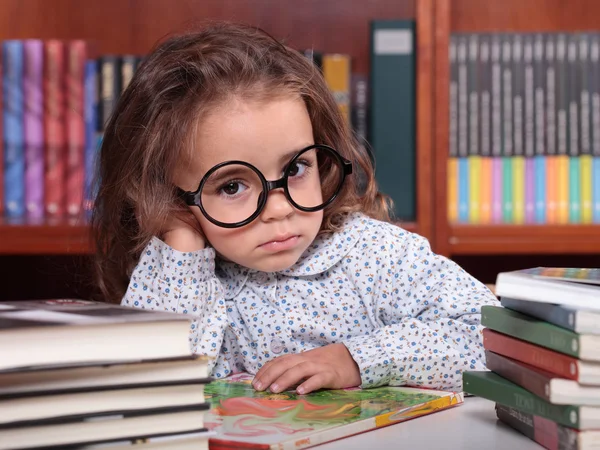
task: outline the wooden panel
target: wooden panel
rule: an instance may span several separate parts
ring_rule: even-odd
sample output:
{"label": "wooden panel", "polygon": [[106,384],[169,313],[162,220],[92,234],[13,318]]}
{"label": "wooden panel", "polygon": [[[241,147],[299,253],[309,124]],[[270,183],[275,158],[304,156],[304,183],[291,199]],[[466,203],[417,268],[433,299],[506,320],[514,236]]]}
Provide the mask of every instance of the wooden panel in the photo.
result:
{"label": "wooden panel", "polygon": [[451,11],[451,27],[452,31],[468,32],[473,31],[483,32],[502,31],[554,31],[558,30],[571,31],[599,29],[600,5],[599,0],[504,0],[500,1],[490,0],[453,0]]}
{"label": "wooden panel", "polygon": [[417,222],[419,226],[418,232],[429,239],[432,246],[435,246],[435,237],[432,227],[433,204],[432,197],[432,183],[433,146],[434,114],[433,69],[434,59],[433,47],[434,33],[433,0],[417,0],[416,5],[416,90],[416,164]]}
{"label": "wooden panel", "polygon": [[88,254],[92,252],[92,248],[88,226],[83,224],[71,223],[67,221],[51,222],[43,221],[35,223],[9,221],[0,219],[0,254],[24,254],[48,254],[62,255],[67,254]]}
{"label": "wooden panel", "polygon": [[435,243],[434,250],[438,253],[449,256],[449,234],[447,216],[447,163],[449,143],[449,57],[448,53],[450,28],[450,0],[436,0],[434,8],[435,22],[435,88],[435,139],[433,172],[434,178],[433,186],[435,235]]}
{"label": "wooden panel", "polygon": [[369,20],[378,18],[415,18],[415,0],[372,0],[365,2],[342,0],[185,0],[0,0],[0,39],[37,37],[42,38],[80,38],[97,40],[100,53],[147,53],[157,40],[170,33],[193,27],[208,20],[231,20],[253,24],[261,27],[278,38],[284,38],[294,48],[313,48],[327,52],[349,53],[353,58],[354,71],[368,74],[369,62]]}
{"label": "wooden panel", "polygon": [[526,226],[482,225],[455,225],[450,227],[449,249],[452,255],[459,254],[467,255],[490,254],[600,254],[600,225],[588,225],[558,226],[548,225]]}

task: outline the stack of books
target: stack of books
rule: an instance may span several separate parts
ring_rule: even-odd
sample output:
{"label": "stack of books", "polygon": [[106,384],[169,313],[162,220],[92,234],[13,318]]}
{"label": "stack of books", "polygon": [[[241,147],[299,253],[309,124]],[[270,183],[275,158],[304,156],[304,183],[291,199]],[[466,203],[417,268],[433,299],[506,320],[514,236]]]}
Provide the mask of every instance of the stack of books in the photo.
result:
{"label": "stack of books", "polygon": [[582,449],[600,448],[600,269],[533,268],[524,270],[499,274],[496,284],[496,293],[500,297],[502,306],[483,306],[482,311],[482,324],[486,327],[483,332],[488,372],[464,372],[463,377],[464,391],[496,402],[496,411],[499,419],[549,449]]}
{"label": "stack of books", "polygon": [[207,449],[210,434],[204,427],[204,416],[209,407],[204,396],[204,385],[209,382],[207,359],[191,355],[189,344],[190,320],[188,316],[149,311],[81,300],[42,300],[0,303],[0,449],[107,447],[112,449],[133,448]]}

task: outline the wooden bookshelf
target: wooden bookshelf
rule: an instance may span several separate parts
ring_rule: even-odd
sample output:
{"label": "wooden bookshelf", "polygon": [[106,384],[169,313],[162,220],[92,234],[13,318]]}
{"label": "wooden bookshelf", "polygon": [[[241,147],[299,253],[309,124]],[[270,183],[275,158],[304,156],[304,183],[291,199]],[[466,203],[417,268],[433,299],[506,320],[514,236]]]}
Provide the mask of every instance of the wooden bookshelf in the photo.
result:
{"label": "wooden bookshelf", "polygon": [[543,32],[597,30],[600,26],[597,20],[600,14],[600,3],[595,0],[574,0],[567,3],[560,0],[509,0],[501,2],[473,0],[436,0],[434,7],[435,59],[435,117],[434,172],[435,176],[434,215],[436,226],[434,234],[435,249],[439,252],[448,256],[467,255],[550,254],[600,254],[600,225],[541,225],[537,226],[505,225],[463,225],[449,224],[447,218],[447,183],[446,172],[449,144],[449,59],[448,51],[450,34],[454,32]]}
{"label": "wooden bookshelf", "polygon": [[[434,47],[433,32],[433,0],[302,0],[189,0],[183,1],[153,0],[1,0],[0,5],[0,40],[34,38],[84,39],[94,41],[99,54],[146,54],[158,40],[171,33],[182,31],[212,20],[229,20],[257,25],[297,49],[311,48],[328,53],[336,52],[349,54],[352,59],[352,72],[368,74],[370,65],[370,21],[376,19],[416,19],[416,116],[417,216],[415,221],[400,224],[405,228],[433,239],[433,190],[432,186],[434,97],[433,82]],[[57,223],[0,220],[0,269],[16,278],[13,285],[25,286],[32,276],[40,283],[54,286],[52,295],[74,295],[80,291],[69,289],[69,270],[62,271],[57,280],[50,281],[44,266],[68,267],[67,262],[86,259],[93,254],[93,247],[89,239],[89,227],[80,222],[61,221]],[[25,299],[29,293],[19,289],[0,289],[0,300],[16,294]],[[46,291],[37,287],[30,291],[36,296]],[[28,266],[28,273],[20,274]],[[62,281],[66,289],[61,290]]]}

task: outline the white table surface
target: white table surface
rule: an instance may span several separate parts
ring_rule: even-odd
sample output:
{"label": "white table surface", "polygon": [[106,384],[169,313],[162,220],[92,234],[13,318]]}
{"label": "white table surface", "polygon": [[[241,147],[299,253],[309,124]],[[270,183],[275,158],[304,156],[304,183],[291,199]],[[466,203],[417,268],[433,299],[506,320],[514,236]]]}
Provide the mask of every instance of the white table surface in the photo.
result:
{"label": "white table surface", "polygon": [[402,423],[389,426],[318,446],[313,448],[317,450],[367,450],[390,449],[421,449],[466,450],[470,449],[529,450],[540,450],[541,446],[503,423],[497,420],[493,402],[479,397],[468,397],[460,406],[421,417]]}

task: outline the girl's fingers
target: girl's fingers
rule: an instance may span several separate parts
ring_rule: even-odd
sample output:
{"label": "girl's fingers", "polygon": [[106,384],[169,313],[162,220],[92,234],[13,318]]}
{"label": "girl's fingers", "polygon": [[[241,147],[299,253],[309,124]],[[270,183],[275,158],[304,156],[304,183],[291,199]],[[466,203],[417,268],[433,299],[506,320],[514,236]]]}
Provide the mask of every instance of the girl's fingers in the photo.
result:
{"label": "girl's fingers", "polygon": [[258,391],[262,391],[266,389],[283,373],[290,368],[297,364],[302,360],[300,354],[294,355],[285,355],[274,359],[265,364],[257,373],[252,383],[253,387]]}
{"label": "girl's fingers", "polygon": [[275,393],[278,393],[298,384],[305,379],[309,378],[324,370],[323,365],[307,360],[303,360],[283,371],[270,385],[270,390]]}
{"label": "girl's fingers", "polygon": [[307,394],[322,388],[330,387],[328,378],[325,373],[319,372],[309,378],[297,387],[296,392],[299,394]]}

